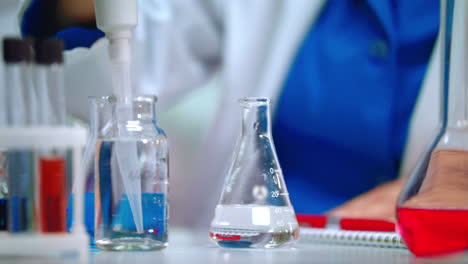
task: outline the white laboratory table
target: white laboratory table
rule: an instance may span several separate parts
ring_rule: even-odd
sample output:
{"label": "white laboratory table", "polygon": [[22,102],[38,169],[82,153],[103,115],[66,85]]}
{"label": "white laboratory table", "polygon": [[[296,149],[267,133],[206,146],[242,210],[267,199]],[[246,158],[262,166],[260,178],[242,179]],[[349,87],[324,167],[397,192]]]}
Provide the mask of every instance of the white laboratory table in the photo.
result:
{"label": "white laboratory table", "polygon": [[468,263],[468,257],[462,256],[440,259],[425,259],[415,258],[409,251],[402,249],[376,248],[355,246],[339,246],[299,243],[291,249],[223,249],[210,242],[208,236],[207,232],[194,232],[185,230],[175,230],[170,233],[170,246],[162,252],[109,252],[95,251],[90,253],[90,263],[98,264],[111,263],[120,264],[129,263],[176,264],[214,263],[227,264],[235,263],[250,264],[248,263],[259,264],[288,263],[288,264],[301,263],[354,263],[358,264],[374,263],[378,264],[393,263],[397,264],[402,263],[460,263],[464,262]]}
{"label": "white laboratory table", "polygon": [[[238,263],[247,264],[251,263],[255,264],[286,263],[290,264],[301,263],[329,263],[384,264],[389,263],[396,264],[453,263],[468,263],[468,255],[451,256],[443,258],[422,259],[414,257],[409,251],[402,249],[379,248],[356,246],[335,246],[331,245],[298,243],[291,249],[226,249],[220,248],[210,242],[206,232],[196,232],[177,229],[170,232],[170,244],[168,248],[159,252],[106,252],[95,250],[90,250],[88,263],[99,264],[143,264],[147,263],[156,264],[180,264],[217,263],[224,264]],[[80,263],[72,259],[65,260],[28,258],[24,259],[9,258],[11,259],[0,259],[0,263]]]}

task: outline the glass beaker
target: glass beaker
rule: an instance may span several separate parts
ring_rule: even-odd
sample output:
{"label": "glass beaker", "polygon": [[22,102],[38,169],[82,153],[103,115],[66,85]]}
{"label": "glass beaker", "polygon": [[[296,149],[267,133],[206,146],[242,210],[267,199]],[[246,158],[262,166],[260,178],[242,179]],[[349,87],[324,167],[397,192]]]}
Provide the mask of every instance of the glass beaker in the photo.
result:
{"label": "glass beaker", "polygon": [[166,136],[156,121],[156,112],[155,107],[156,97],[146,96],[138,96],[130,100],[123,100],[112,96],[100,99],[98,106],[99,126],[96,146],[95,175],[95,243],[97,248],[105,250],[159,250],[168,246],[168,204],[167,200],[168,186],[168,146]]}
{"label": "glass beaker", "polygon": [[425,256],[450,253],[468,249],[468,198],[468,83],[466,77],[468,68],[466,62],[468,54],[468,1],[462,0],[442,0],[441,5],[441,22],[439,36],[441,41],[443,74],[441,120],[441,130],[428,152],[422,158],[410,177],[399,198],[397,212],[398,228],[408,247],[415,255]]}
{"label": "glass beaker", "polygon": [[290,244],[298,239],[299,228],[277,157],[271,132],[270,109],[270,100],[266,98],[244,98],[239,100],[242,111],[242,124],[241,133],[234,154],[232,163],[227,176],[219,202],[215,210],[215,215],[210,228],[210,238],[222,247],[241,248],[274,248]]}

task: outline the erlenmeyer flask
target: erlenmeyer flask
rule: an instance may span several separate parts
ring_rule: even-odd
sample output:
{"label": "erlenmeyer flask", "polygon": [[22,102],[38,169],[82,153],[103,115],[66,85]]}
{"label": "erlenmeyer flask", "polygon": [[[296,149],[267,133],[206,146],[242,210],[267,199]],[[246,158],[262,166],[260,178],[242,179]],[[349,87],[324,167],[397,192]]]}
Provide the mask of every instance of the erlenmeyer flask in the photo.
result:
{"label": "erlenmeyer flask", "polygon": [[441,131],[437,137],[430,152],[421,160],[419,165],[410,177],[400,196],[397,210],[399,231],[403,237],[409,249],[415,254],[421,256],[444,254],[468,249],[468,184],[468,89],[467,74],[468,66],[467,62],[468,54],[468,1],[462,0],[442,0],[441,23],[439,37],[442,46],[443,70],[443,99]]}
{"label": "erlenmeyer flask", "polygon": [[274,248],[289,244],[298,239],[299,230],[293,207],[292,207],[275,150],[271,133],[271,127],[269,109],[270,103],[268,98],[244,98],[239,101],[242,109],[242,130],[234,154],[232,163],[227,176],[219,202],[215,210],[215,215],[210,227],[210,236],[219,246],[241,248],[245,247],[260,248]]}
{"label": "erlenmeyer flask", "polygon": [[167,212],[168,172],[168,146],[165,133],[159,126],[156,120],[155,108],[156,98],[149,96],[138,96],[130,100],[126,100],[126,105],[132,108],[129,115],[124,116],[129,119],[122,120],[119,110],[120,104],[123,100],[116,97],[105,97],[97,104],[99,113],[98,135],[96,144],[95,171],[95,244],[99,249],[108,250],[159,250],[168,246],[168,216]]}

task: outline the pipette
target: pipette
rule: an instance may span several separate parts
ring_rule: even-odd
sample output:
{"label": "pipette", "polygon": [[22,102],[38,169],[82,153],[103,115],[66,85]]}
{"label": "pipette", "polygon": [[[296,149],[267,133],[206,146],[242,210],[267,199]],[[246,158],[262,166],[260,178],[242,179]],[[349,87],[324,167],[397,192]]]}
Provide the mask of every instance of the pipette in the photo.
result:
{"label": "pipette", "polygon": [[[109,55],[112,69],[112,80],[114,93],[119,99],[117,106],[117,120],[119,129],[118,134],[119,138],[126,138],[126,121],[131,120],[133,116],[132,105],[131,59],[131,50],[130,41],[132,36],[132,32],[138,23],[137,8],[137,0],[96,0],[95,4],[97,24],[98,28],[105,32],[106,36],[109,41]],[[118,141],[115,145],[115,150],[113,154],[117,161],[137,230],[137,233],[143,233],[143,219],[141,195],[141,184],[139,163],[137,155],[137,147],[136,142],[122,141]]]}

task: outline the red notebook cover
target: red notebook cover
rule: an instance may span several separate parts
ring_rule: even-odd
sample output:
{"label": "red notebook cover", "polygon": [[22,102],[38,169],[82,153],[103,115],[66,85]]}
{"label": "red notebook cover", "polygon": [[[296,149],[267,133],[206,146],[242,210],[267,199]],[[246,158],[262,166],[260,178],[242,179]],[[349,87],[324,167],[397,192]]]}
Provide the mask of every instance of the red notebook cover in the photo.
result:
{"label": "red notebook cover", "polygon": [[350,231],[361,231],[384,232],[395,232],[395,224],[391,222],[383,220],[368,219],[346,218],[340,218],[323,215],[303,214],[296,214],[296,216],[300,226],[316,228],[331,228]]}

